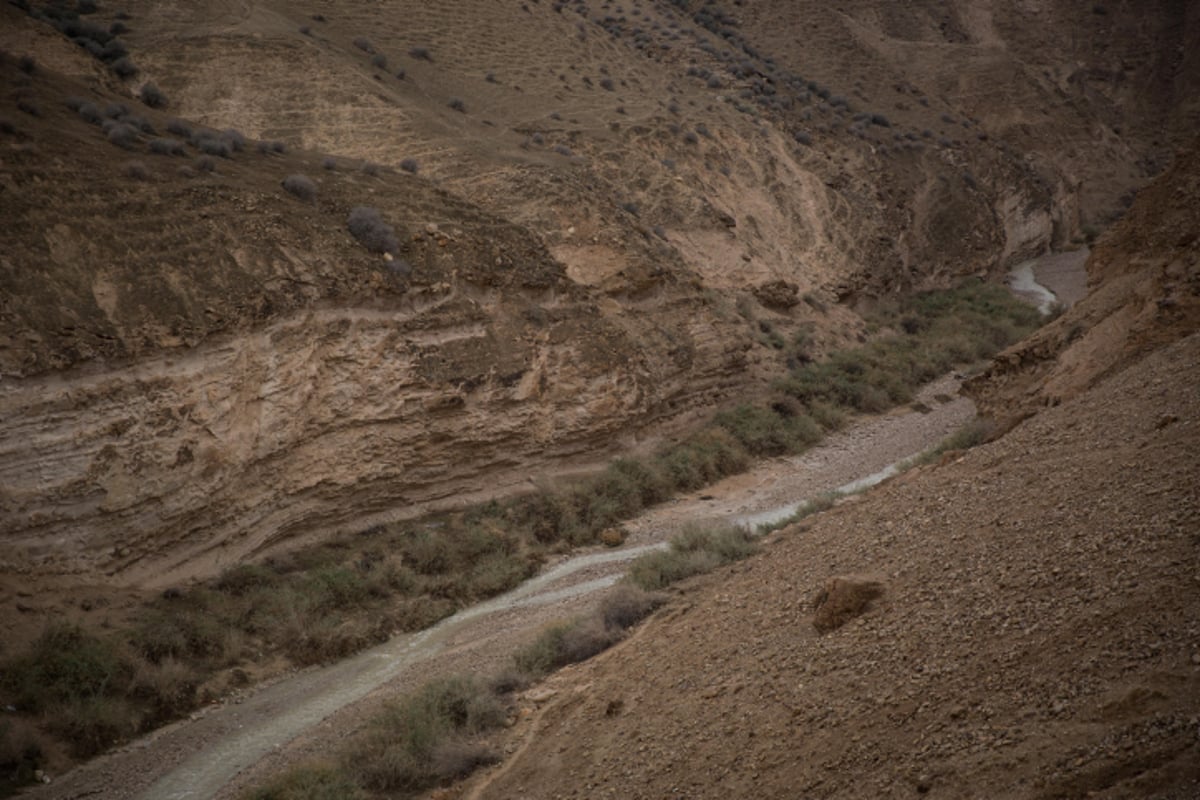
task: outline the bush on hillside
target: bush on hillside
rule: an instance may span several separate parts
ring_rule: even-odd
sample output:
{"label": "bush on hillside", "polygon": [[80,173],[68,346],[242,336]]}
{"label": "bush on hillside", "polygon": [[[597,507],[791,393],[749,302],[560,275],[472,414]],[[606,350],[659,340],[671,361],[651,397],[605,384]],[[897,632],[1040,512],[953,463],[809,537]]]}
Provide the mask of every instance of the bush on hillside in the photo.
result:
{"label": "bush on hillside", "polygon": [[294,174],[286,177],[282,182],[282,187],[291,194],[302,200],[309,201],[314,200],[317,195],[318,190],[316,184],[306,176],[302,174]]}
{"label": "bush on hillside", "polygon": [[168,104],[168,97],[153,83],[145,83],[142,88],[140,95],[142,102],[146,105],[152,108],[165,108]]}
{"label": "bush on hillside", "polygon": [[394,229],[383,220],[377,209],[363,206],[353,208],[348,217],[347,223],[349,231],[362,245],[372,252],[397,254],[399,248],[399,242]]}

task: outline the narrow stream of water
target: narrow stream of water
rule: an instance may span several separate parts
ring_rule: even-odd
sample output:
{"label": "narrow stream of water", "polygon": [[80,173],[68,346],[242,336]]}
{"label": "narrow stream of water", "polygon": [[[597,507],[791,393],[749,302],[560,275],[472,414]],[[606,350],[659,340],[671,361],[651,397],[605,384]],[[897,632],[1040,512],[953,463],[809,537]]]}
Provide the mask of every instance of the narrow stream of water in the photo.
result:
{"label": "narrow stream of water", "polygon": [[[503,611],[559,603],[603,590],[620,579],[628,562],[645,553],[667,547],[667,538],[688,519],[723,519],[752,529],[788,518],[806,502],[797,496],[812,496],[843,480],[833,491],[851,493],[873,486],[897,473],[904,458],[935,444],[975,414],[968,400],[948,397],[957,391],[957,382],[928,387],[922,401],[936,408],[866,420],[798,460],[763,465],[728,484],[710,488],[707,493],[653,509],[629,524],[636,534],[625,548],[590,552],[570,557],[503,595],[461,611],[422,633],[399,636],[345,661],[301,673],[251,694],[239,704],[216,708],[207,715],[218,734],[214,745],[201,748],[136,796],[142,800],[181,800],[213,797],[239,773],[327,717],[438,654],[469,622]],[[1012,289],[1048,312],[1058,298],[1035,278],[1036,261],[1019,265],[1010,278]],[[147,744],[129,748],[128,756],[135,759]],[[723,513],[706,504],[719,501],[729,508]],[[858,470],[876,470],[846,482]]]}

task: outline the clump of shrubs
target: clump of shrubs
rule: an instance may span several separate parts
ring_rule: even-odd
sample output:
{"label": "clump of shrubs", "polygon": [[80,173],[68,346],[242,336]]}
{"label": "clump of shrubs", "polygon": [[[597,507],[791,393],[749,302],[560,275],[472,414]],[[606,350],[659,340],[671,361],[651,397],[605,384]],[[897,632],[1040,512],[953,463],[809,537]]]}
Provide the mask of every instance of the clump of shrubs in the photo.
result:
{"label": "clump of shrubs", "polygon": [[218,138],[206,133],[201,133],[194,136],[191,143],[202,153],[207,156],[215,156],[223,158],[230,158],[232,154],[232,148],[228,141]]}
{"label": "clump of shrubs", "polygon": [[610,590],[592,614],[567,622],[548,626],[535,640],[515,654],[513,660],[514,674],[504,676],[510,685],[519,686],[531,683],[566,665],[582,662],[609,648],[624,638],[626,631],[665,602],[664,594],[648,591],[633,583],[623,582]]}
{"label": "clump of shrubs", "polygon": [[294,174],[286,177],[282,182],[283,188],[291,194],[302,200],[311,201],[315,199],[318,190],[316,184],[306,176],[302,174]]}
{"label": "clump of shrubs", "polygon": [[419,165],[416,159],[409,157],[402,160],[399,165],[400,169],[411,174],[416,174],[419,169]]}
{"label": "clump of shrubs", "polygon": [[352,209],[347,220],[347,225],[350,232],[362,245],[372,252],[396,254],[399,250],[399,242],[394,229],[383,220],[378,210],[372,207],[359,206]]}
{"label": "clump of shrubs", "polygon": [[126,162],[123,168],[123,172],[126,177],[136,180],[148,180],[150,177],[150,172],[144,163],[140,161],[135,160]]}
{"label": "clump of shrubs", "polygon": [[137,141],[138,131],[131,126],[123,123],[116,123],[108,127],[106,135],[109,142],[124,149],[131,149]]}
{"label": "clump of shrubs", "polygon": [[152,139],[149,143],[149,149],[152,153],[160,155],[177,156],[181,156],[185,155],[184,142],[167,137]]}
{"label": "clump of shrubs", "polygon": [[494,762],[497,756],[472,740],[477,734],[503,726],[506,715],[498,697],[480,681],[467,676],[453,676],[433,680],[418,691],[390,705],[370,722],[370,727],[353,752],[346,755],[345,769],[358,778],[356,782],[368,790],[380,793],[415,792],[467,774],[477,766]]}
{"label": "clump of shrubs", "polygon": [[450,99],[448,103],[448,107],[458,112],[465,113],[466,109],[464,101],[461,99],[456,97]]}
{"label": "clump of shrubs", "polygon": [[112,63],[110,68],[119,78],[127,79],[136,76],[140,70],[128,57],[121,57]]}
{"label": "clump of shrubs", "polygon": [[99,124],[103,119],[101,112],[95,104],[90,102],[84,102],[78,107],[77,112],[82,119],[92,124]]}
{"label": "clump of shrubs", "polygon": [[408,50],[408,55],[414,59],[432,62],[433,60],[430,50],[428,48],[420,46],[414,46]]}
{"label": "clump of shrubs", "polygon": [[228,144],[230,148],[233,152],[243,152],[246,142],[244,135],[236,129],[231,128],[223,131],[219,134],[220,139]]}
{"label": "clump of shrubs", "polygon": [[630,566],[629,579],[645,590],[657,590],[689,577],[711,571],[717,567],[743,559],[758,551],[752,533],[744,529],[731,526],[709,528],[690,526],[671,540],[668,550],[653,552],[640,557]]}

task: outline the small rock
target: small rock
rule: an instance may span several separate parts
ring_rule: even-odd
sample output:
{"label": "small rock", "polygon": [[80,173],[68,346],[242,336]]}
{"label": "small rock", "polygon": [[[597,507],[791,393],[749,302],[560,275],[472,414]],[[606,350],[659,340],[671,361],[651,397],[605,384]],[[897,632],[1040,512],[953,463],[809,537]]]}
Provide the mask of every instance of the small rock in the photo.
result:
{"label": "small rock", "polygon": [[866,612],[872,601],[884,593],[885,582],[877,577],[848,575],[830,578],[818,593],[813,603],[813,613],[812,623],[819,633],[827,633],[837,629]]}

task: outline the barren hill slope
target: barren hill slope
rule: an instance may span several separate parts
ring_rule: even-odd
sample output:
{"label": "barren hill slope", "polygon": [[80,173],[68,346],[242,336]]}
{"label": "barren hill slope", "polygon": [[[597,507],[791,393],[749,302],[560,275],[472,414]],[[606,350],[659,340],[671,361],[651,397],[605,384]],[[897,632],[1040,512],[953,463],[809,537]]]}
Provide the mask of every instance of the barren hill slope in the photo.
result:
{"label": "barren hill slope", "polygon": [[[465,785],[457,796],[476,798],[826,797],[1153,798],[1183,800],[1200,795],[1200,554],[1200,396],[1195,383],[1200,357],[1194,281],[1175,285],[1170,317],[1147,337],[1144,314],[1095,318],[1080,304],[1081,341],[1104,335],[1116,354],[1106,370],[1093,370],[1069,392],[995,441],[915,471],[774,535],[760,556],[685,586],[676,602],[613,651],[560,673],[529,697],[502,764]],[[1195,159],[1189,154],[1177,173],[1150,188],[1092,262],[1099,281],[1091,299],[1133,273],[1158,291],[1158,267],[1142,274],[1143,253],[1174,249],[1178,241],[1146,237],[1148,220],[1171,216],[1155,203],[1196,178]],[[1071,373],[1067,359],[1042,366]],[[1124,342],[1140,343],[1132,362]]]}
{"label": "barren hill slope", "polygon": [[[999,271],[1108,219],[1123,193],[1152,174],[1196,118],[1195,14],[1190,3],[1116,4],[1085,14],[1067,2],[926,4],[901,18],[880,4],[669,2],[240,2],[166,3],[139,0],[86,13],[62,36],[49,25],[68,5],[39,2],[1,8],[4,222],[0,266],[0,412],[0,528],[9,572],[69,579],[80,574],[134,584],[214,571],[271,548],[520,487],[677,430],[701,413],[763,385],[782,364],[760,332],[810,330],[818,349],[857,337],[862,325],[851,306],[891,292]],[[356,205],[374,206],[398,233],[393,262],[367,252],[346,233],[346,214]],[[147,127],[117,138],[77,112],[83,102],[100,118],[116,102]],[[107,52],[115,36],[137,70],[120,77],[86,54]],[[247,149],[204,161],[203,142],[233,128]],[[316,200],[298,200],[279,186],[293,172],[316,181]],[[179,137],[182,156],[152,153],[152,139]]]}

